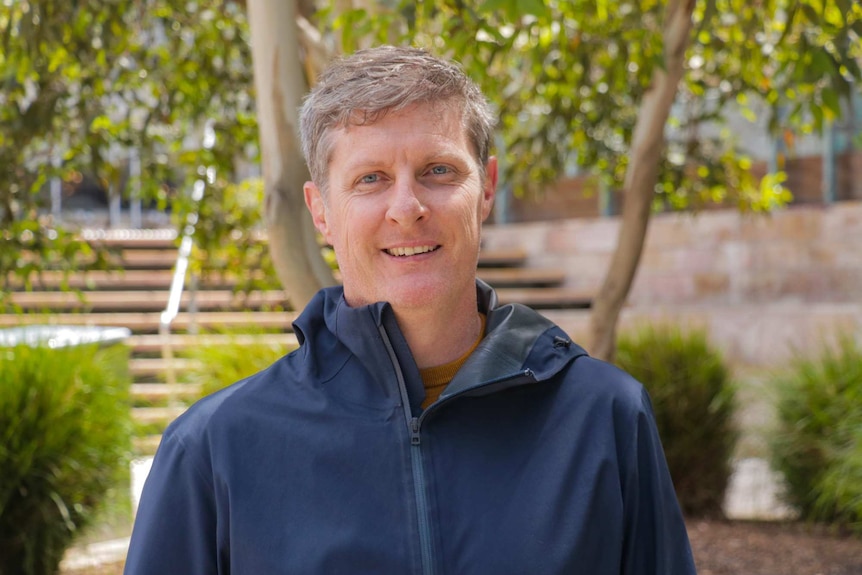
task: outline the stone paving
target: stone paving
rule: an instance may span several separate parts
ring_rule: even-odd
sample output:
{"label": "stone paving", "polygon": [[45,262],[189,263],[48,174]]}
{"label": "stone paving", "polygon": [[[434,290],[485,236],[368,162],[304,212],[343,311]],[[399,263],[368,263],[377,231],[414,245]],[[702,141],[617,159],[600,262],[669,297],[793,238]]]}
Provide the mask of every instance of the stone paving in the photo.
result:
{"label": "stone paving", "polygon": [[746,520],[783,520],[795,518],[795,512],[781,501],[779,476],[769,468],[768,462],[760,458],[752,457],[737,461],[726,492],[724,510],[729,519]]}

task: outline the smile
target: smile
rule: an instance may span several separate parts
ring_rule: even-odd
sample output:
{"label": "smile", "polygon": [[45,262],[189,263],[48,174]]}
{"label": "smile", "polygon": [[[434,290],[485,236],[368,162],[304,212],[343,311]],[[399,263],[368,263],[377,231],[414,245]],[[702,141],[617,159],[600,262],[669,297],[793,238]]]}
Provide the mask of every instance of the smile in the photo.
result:
{"label": "smile", "polygon": [[403,247],[390,248],[385,250],[389,255],[400,257],[417,255],[434,251],[441,247],[438,245],[429,245],[425,246]]}

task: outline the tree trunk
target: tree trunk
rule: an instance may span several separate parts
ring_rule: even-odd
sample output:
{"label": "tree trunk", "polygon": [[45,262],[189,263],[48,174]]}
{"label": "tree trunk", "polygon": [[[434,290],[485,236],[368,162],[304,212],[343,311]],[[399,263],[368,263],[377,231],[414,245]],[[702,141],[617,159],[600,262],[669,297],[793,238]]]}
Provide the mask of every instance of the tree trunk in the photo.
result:
{"label": "tree trunk", "polygon": [[284,0],[249,0],[247,4],[251,34],[257,109],[265,190],[264,211],[270,250],[278,276],[294,308],[301,310],[319,288],[336,283],[322,256],[316,233],[305,206],[302,187],[308,176],[298,140],[298,111],[306,86],[299,50],[299,38],[297,24],[297,2]]}
{"label": "tree trunk", "polygon": [[655,67],[650,85],[642,101],[633,133],[629,161],[624,184],[624,203],[617,244],[602,286],[594,301],[590,322],[590,353],[595,357],[608,361],[613,361],[616,345],[616,329],[620,313],[633,283],[645,241],[664,140],[664,128],[677,93],[678,84],[683,74],[685,53],[690,40],[695,0],[672,0],[667,8],[664,30],[664,68]]}

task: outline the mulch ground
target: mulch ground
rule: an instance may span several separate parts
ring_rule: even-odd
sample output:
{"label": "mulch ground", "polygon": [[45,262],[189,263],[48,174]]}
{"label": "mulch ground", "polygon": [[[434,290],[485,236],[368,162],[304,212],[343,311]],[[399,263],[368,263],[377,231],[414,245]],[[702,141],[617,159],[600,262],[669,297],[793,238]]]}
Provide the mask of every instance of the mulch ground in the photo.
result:
{"label": "mulch ground", "polygon": [[[862,575],[862,537],[835,533],[821,527],[814,527],[796,523],[768,522],[718,521],[693,520],[688,523],[689,534],[699,575]],[[122,575],[122,563],[83,570],[67,571],[62,575]]]}
{"label": "mulch ground", "polygon": [[699,521],[695,520],[688,523],[688,530],[699,575],[862,575],[862,537],[835,533],[824,528],[796,523],[768,522],[745,522]]}

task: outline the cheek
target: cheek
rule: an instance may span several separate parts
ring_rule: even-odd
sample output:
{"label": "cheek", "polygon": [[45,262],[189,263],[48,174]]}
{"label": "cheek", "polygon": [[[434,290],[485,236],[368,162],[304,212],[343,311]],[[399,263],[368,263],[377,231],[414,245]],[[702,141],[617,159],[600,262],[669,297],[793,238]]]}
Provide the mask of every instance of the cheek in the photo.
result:
{"label": "cheek", "polygon": [[330,244],[334,247],[340,264],[359,252],[361,248],[369,242],[363,227],[364,220],[361,211],[349,205],[343,205],[340,210],[333,212],[330,229]]}
{"label": "cheek", "polygon": [[484,206],[481,197],[477,199],[472,195],[464,199],[462,207],[460,211],[460,219],[468,234],[469,237],[477,234],[481,225],[484,220]]}

